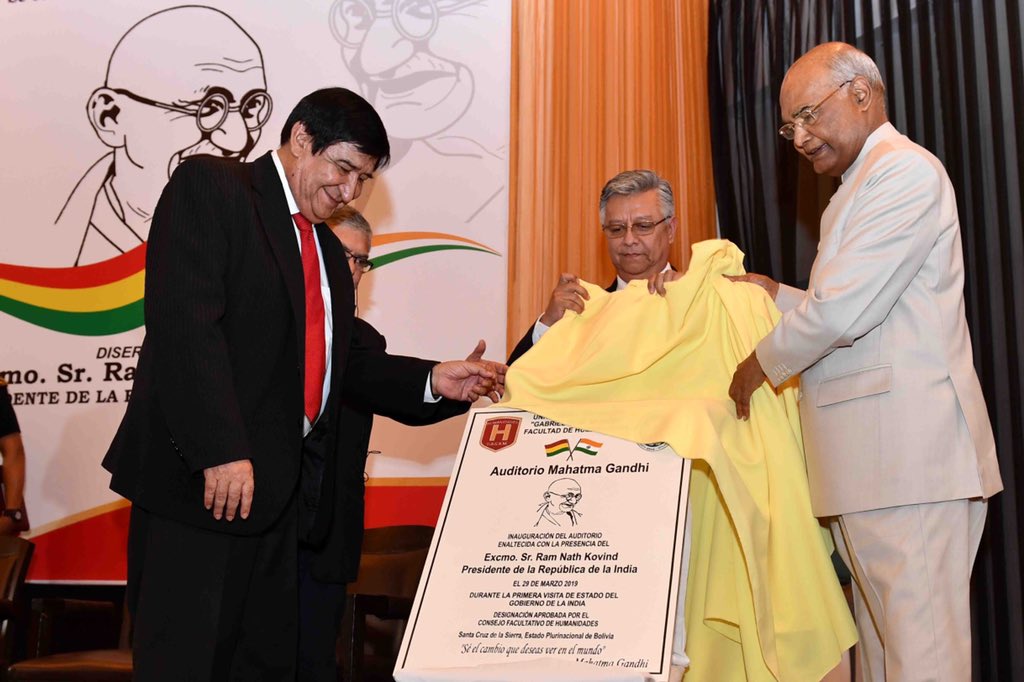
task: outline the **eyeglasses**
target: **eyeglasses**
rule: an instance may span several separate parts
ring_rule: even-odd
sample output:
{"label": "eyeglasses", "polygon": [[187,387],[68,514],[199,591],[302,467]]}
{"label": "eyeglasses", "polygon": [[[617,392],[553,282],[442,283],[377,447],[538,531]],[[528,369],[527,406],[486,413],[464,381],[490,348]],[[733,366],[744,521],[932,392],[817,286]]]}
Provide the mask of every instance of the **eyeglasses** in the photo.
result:
{"label": "eyeglasses", "polygon": [[374,262],[367,256],[357,255],[342,243],[342,247],[348,259],[354,262],[356,266],[364,273],[368,272],[374,268]]}
{"label": "eyeglasses", "polygon": [[255,90],[248,93],[243,97],[237,106],[231,106],[228,94],[218,91],[211,92],[194,106],[184,106],[165,103],[145,98],[123,89],[113,89],[118,93],[143,104],[184,114],[193,115],[200,130],[204,132],[211,132],[221,127],[226,120],[230,112],[239,112],[247,129],[253,131],[260,129],[269,119],[272,109],[272,99],[266,91]]}
{"label": "eyeglasses", "polygon": [[390,18],[394,27],[402,37],[413,42],[424,42],[434,34],[442,16],[456,13],[464,7],[475,4],[478,0],[395,0],[391,3],[381,2],[382,7],[378,8],[375,0],[336,0],[330,11],[330,27],[337,41],[347,48],[358,48],[364,43],[374,21]]}
{"label": "eyeglasses", "polygon": [[550,494],[565,498],[567,502],[574,503],[579,501],[582,497],[582,493],[570,492],[563,494],[558,493],[551,491],[549,491]]}
{"label": "eyeglasses", "polygon": [[674,217],[669,215],[656,222],[640,222],[630,225],[618,223],[614,223],[603,226],[602,229],[607,239],[612,240],[616,240],[624,237],[627,231],[631,229],[635,237],[643,237],[652,234],[657,226]]}
{"label": "eyeglasses", "polygon": [[436,29],[439,19],[439,8],[434,0],[398,0],[383,10],[378,9],[372,0],[338,0],[332,8],[330,25],[336,39],[345,47],[358,48],[364,42],[374,20],[390,17],[399,34],[412,41],[422,41],[432,36]]}
{"label": "eyeglasses", "polygon": [[818,117],[820,110],[825,103],[845,86],[852,82],[853,78],[840,84],[824,98],[813,107],[806,107],[795,115],[793,122],[782,125],[778,131],[779,135],[788,140],[794,140],[797,125],[804,128],[814,124]]}

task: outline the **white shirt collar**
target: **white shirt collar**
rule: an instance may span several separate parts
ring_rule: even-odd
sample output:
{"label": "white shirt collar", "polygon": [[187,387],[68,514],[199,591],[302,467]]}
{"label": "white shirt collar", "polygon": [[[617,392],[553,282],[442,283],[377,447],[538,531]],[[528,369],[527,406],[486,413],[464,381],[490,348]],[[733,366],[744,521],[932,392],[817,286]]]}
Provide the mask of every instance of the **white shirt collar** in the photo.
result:
{"label": "white shirt collar", "polygon": [[290,216],[300,212],[289,185],[283,166],[278,155],[278,150],[272,150],[271,155],[283,189],[288,206]]}
{"label": "white shirt collar", "polygon": [[[621,290],[627,287],[628,283],[619,276],[617,274],[615,291]],[[671,269],[671,265],[667,263],[661,272],[665,272]]]}
{"label": "white shirt collar", "polygon": [[901,135],[890,122],[886,121],[872,132],[865,141],[857,157],[851,165],[842,175],[842,181],[845,182],[856,170],[863,162],[872,149],[883,140]]}

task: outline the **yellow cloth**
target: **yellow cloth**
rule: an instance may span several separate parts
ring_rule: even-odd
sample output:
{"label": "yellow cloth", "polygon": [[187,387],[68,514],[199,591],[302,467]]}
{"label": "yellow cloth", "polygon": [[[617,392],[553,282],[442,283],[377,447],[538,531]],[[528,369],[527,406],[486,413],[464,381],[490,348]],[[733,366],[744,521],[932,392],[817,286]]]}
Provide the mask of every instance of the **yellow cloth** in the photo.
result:
{"label": "yellow cloth", "polygon": [[643,280],[613,294],[584,282],[590,296],[583,314],[567,313],[508,373],[505,403],[577,427],[639,442],[667,441],[679,455],[695,460],[690,495],[692,517],[691,558],[686,600],[687,652],[692,662],[685,681],[779,680],[817,682],[840,661],[841,653],[856,641],[856,631],[829,558],[832,543],[811,512],[794,384],[785,386],[776,395],[766,383],[752,396],[750,421],[739,421],[727,392],[735,367],[773,327],[780,313],[760,287],[727,281],[722,274],[742,274],[742,253],[729,241],[715,240],[695,244],[690,268],[683,278],[666,286],[667,296],[650,295]]}

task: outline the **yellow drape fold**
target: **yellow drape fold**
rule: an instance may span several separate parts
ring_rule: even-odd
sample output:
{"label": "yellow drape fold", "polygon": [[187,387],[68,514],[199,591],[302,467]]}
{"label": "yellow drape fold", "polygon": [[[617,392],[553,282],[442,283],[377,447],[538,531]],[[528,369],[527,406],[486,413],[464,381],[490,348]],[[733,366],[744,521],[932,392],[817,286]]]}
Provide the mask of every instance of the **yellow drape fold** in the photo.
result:
{"label": "yellow drape fold", "polygon": [[569,313],[508,371],[506,403],[567,424],[639,442],[667,441],[680,456],[697,460],[691,486],[692,550],[687,592],[687,652],[691,660],[686,682],[746,680],[817,681],[838,663],[842,652],[857,640],[853,622],[829,559],[830,541],[811,513],[794,385],[785,386],[776,394],[766,384],[753,395],[750,421],[738,421],[727,392],[734,368],[779,319],[778,309],[758,286],[728,282],[722,275],[742,273],[743,254],[728,241],[712,240],[695,244],[687,275],[669,286],[666,297],[648,295],[645,282],[636,282],[614,295],[587,283],[590,299],[583,314]]}

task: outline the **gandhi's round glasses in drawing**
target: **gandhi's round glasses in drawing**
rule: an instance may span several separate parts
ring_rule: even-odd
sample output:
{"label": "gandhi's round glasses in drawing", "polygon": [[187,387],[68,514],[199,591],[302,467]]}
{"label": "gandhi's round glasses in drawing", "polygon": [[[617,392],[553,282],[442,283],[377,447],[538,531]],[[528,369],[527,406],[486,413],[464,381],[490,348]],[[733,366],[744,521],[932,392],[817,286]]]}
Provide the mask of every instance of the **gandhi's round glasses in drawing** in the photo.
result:
{"label": "gandhi's round glasses in drawing", "polygon": [[845,86],[852,82],[853,78],[840,84],[813,107],[805,107],[795,114],[793,122],[782,125],[778,130],[779,135],[788,140],[793,140],[795,136],[797,126],[805,128],[814,124],[817,119],[821,109],[824,104]]}
{"label": "gandhi's round glasses in drawing", "polygon": [[331,10],[330,27],[336,39],[347,48],[359,48],[365,40],[374,21],[378,19],[390,18],[394,27],[402,37],[412,41],[422,41],[431,37],[436,30],[441,12],[437,0],[396,0],[390,3],[381,2],[381,8],[372,0],[337,0]]}
{"label": "gandhi's round glasses in drawing", "polygon": [[630,229],[635,237],[644,237],[652,234],[659,225],[672,218],[674,216],[669,215],[655,222],[649,221],[643,221],[634,223],[630,225],[621,223],[610,223],[601,227],[607,239],[612,240],[622,239]]}
{"label": "gandhi's round glasses in drawing", "polygon": [[232,105],[228,94],[218,91],[211,92],[201,99],[193,103],[171,104],[146,98],[124,89],[114,89],[115,92],[137,102],[170,111],[193,116],[199,129],[204,132],[211,132],[221,127],[231,112],[239,112],[248,131],[259,130],[269,119],[272,109],[272,99],[267,91],[259,90],[251,91],[241,98],[237,105]]}

